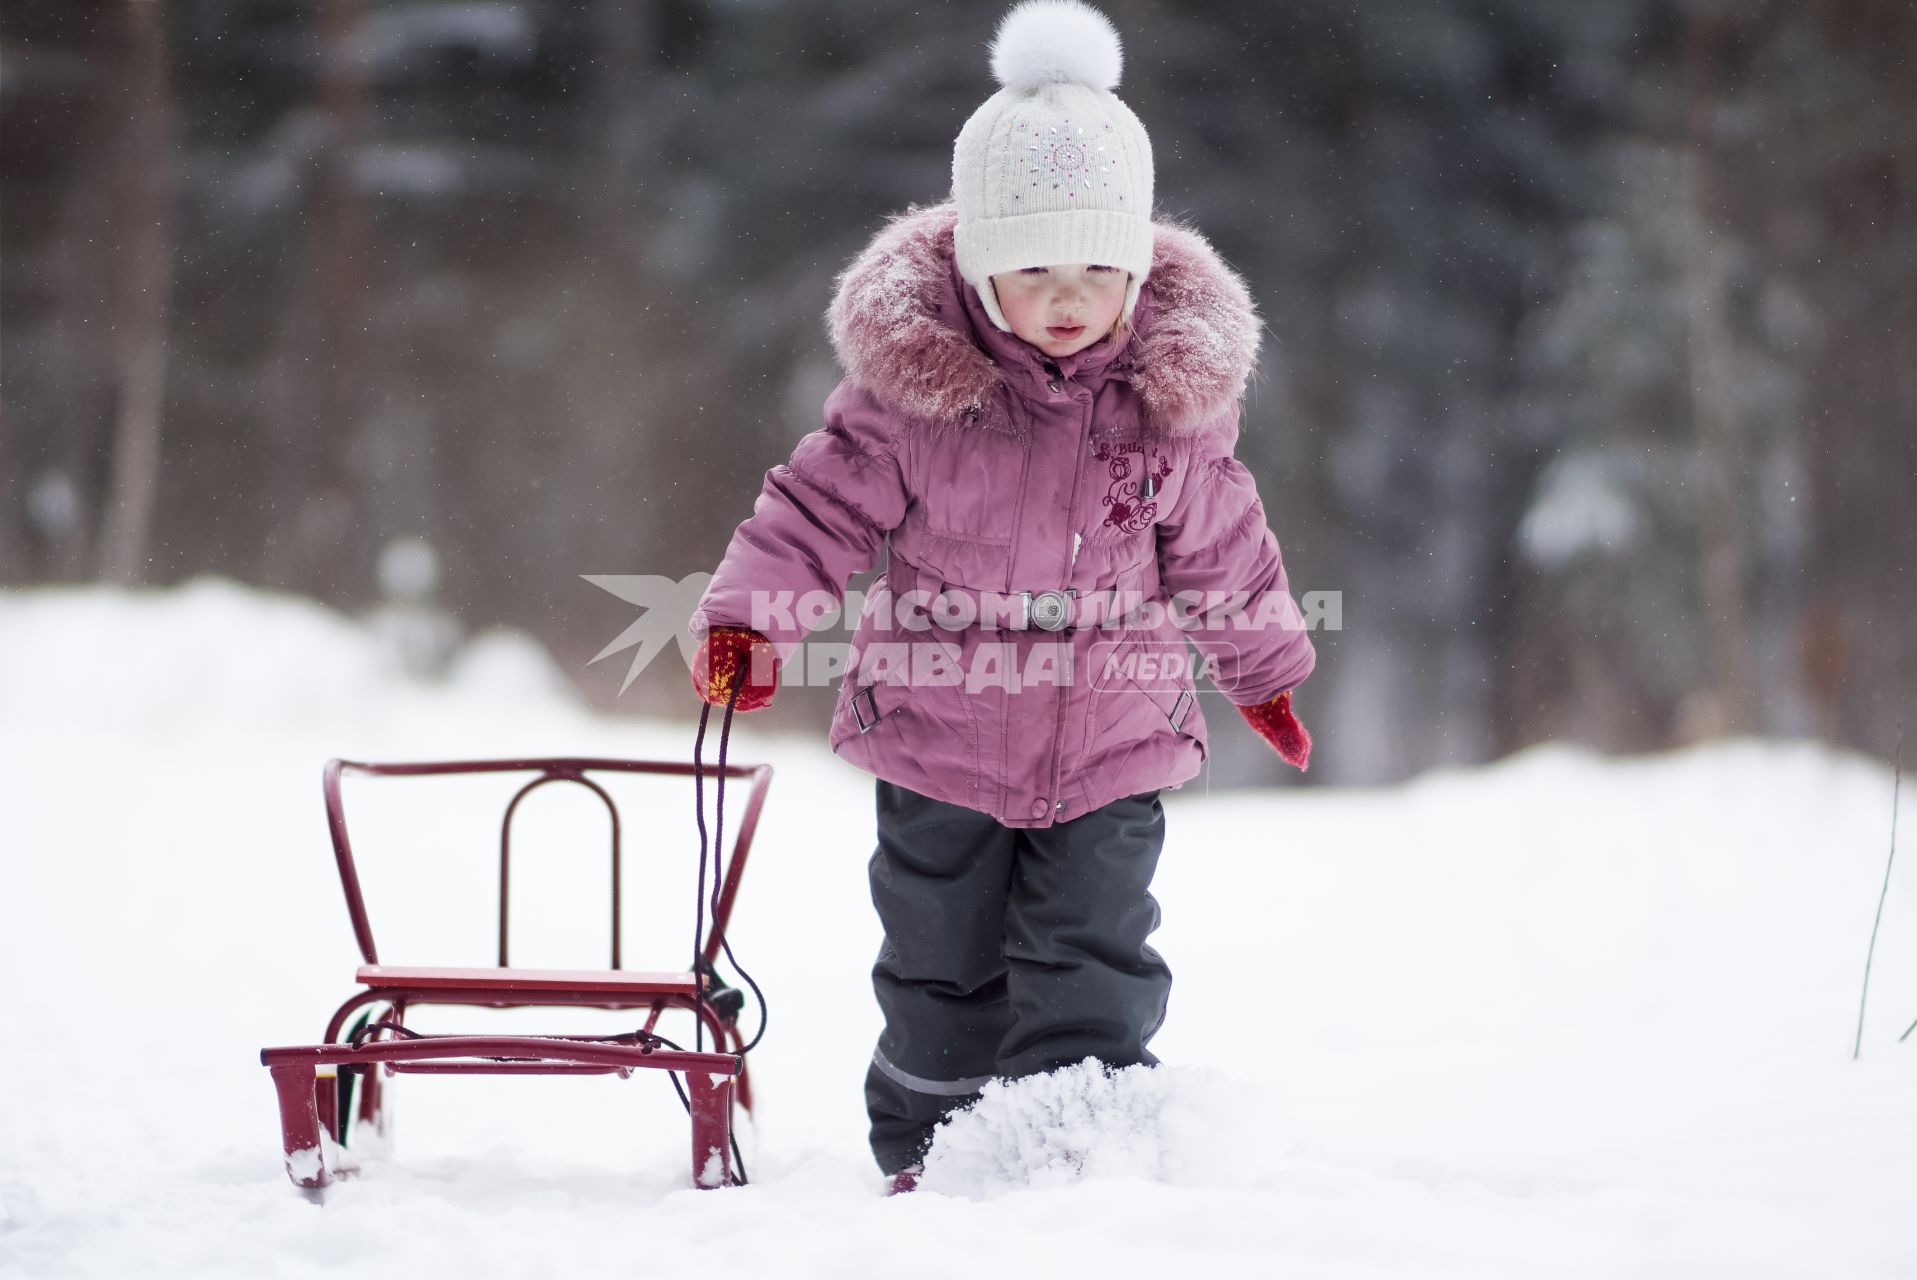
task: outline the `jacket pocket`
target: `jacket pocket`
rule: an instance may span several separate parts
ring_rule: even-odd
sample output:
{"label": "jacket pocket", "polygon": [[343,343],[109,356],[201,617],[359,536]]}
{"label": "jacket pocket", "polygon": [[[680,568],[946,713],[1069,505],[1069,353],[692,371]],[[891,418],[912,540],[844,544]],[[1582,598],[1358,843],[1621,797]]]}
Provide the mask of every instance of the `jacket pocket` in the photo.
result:
{"label": "jacket pocket", "polygon": [[989,811],[1002,788],[980,758],[979,710],[963,688],[853,680],[845,686],[831,736],[832,749],[841,757],[881,777],[930,797]]}
{"label": "jacket pocket", "polygon": [[1150,732],[1170,732],[1196,738],[1196,696],[1187,643],[1181,638],[1172,639],[1128,629],[1118,641],[1096,642],[1090,651],[1092,669],[1089,676],[1093,703],[1088,722],[1088,750],[1095,745],[1095,738],[1120,731],[1140,735]]}
{"label": "jacket pocket", "polygon": [[878,626],[870,616],[863,621],[850,646],[833,713],[829,742],[835,749],[855,738],[867,738],[875,751],[904,751],[943,758],[973,774],[978,771],[979,709],[962,684],[965,656],[946,634],[935,630],[917,631]]}

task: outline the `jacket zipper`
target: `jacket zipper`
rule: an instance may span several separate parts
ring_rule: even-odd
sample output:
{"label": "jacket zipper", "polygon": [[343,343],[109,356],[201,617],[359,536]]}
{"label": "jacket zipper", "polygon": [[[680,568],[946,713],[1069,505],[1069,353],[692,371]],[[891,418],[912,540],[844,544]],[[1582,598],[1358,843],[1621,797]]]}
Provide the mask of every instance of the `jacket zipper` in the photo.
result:
{"label": "jacket zipper", "polygon": [[[1022,530],[1026,491],[1031,476],[1033,451],[1036,445],[1036,436],[1032,429],[1033,424],[1028,413],[1025,423],[1024,446],[1020,454],[1020,475],[1016,486],[1011,540],[1006,561],[1006,573],[1000,589],[1010,592],[1013,582],[1011,549],[1017,547]],[[1000,737],[995,750],[995,766],[997,793],[1002,804],[1009,785],[1008,770],[1011,717],[1009,703],[1004,714],[998,716]],[[1015,414],[1021,411],[1023,406],[1008,405],[1008,412]],[[981,758],[986,754],[981,744]]]}
{"label": "jacket zipper", "polygon": [[[1088,442],[1093,400],[1087,400],[1071,456],[1072,483],[1067,512],[1067,532],[1074,536],[1069,564],[1074,565],[1077,551],[1076,520],[1083,470],[1083,454]],[[1062,747],[1067,697],[1062,689],[1057,700],[1052,755],[1053,759],[1052,806],[1052,822],[1057,821],[1064,804],[1062,793]],[[1071,679],[1076,680],[1080,674],[1074,671]],[[1059,589],[1063,590],[1067,583],[1059,583]],[[1070,386],[1059,374],[1061,383]],[[1068,564],[1067,578],[1072,573]]]}

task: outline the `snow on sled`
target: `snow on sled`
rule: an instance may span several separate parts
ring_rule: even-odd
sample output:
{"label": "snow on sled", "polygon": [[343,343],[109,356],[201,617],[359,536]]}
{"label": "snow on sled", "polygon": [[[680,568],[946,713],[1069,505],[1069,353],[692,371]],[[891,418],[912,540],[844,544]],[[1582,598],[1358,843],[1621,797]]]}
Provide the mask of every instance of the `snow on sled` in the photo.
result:
{"label": "snow on sled", "polygon": [[[770,765],[726,765],[723,745],[716,769],[694,763],[562,758],[371,764],[334,759],[322,776],[327,818],[344,896],[362,959],[355,976],[360,988],[334,1011],[319,1044],[263,1048],[260,1055],[278,1093],[287,1172],[294,1183],[314,1194],[351,1165],[341,1158],[354,1124],[384,1134],[391,1106],[382,1081],[396,1074],[574,1075],[615,1074],[625,1079],[638,1069],[667,1071],[690,1118],[693,1184],[704,1189],[743,1182],[732,1136],[733,1107],[751,1108],[745,1042],[738,1027],[743,994],[719,980],[715,967],[771,776]],[[385,777],[533,773],[508,803],[500,828],[498,964],[478,967],[386,965],[379,958],[344,815],[340,781],[349,772]],[[508,964],[512,822],[521,801],[538,787],[557,781],[581,786],[602,800],[611,822],[611,956],[604,970],[529,969]],[[622,856],[619,807],[593,773],[692,777],[701,800],[705,776],[714,779],[717,807],[709,912],[692,970],[678,972],[627,971],[621,964]],[[423,1034],[405,1026],[407,1011],[425,1006],[646,1010],[642,1028],[610,1036]],[[730,855],[724,855],[724,784],[727,779],[748,780],[750,788]],[[667,1009],[690,1010],[699,1040],[690,1052],[656,1034],[655,1027]],[[702,916],[708,907],[702,811],[699,902]],[[708,1031],[715,1050],[698,1047]]]}

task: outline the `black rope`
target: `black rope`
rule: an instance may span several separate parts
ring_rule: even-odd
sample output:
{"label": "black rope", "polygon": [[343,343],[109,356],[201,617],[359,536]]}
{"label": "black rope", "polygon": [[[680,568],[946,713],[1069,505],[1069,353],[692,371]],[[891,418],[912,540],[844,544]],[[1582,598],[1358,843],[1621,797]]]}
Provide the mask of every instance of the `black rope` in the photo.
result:
{"label": "black rope", "polygon": [[[718,974],[704,960],[706,862],[710,851],[713,868],[712,911],[717,922],[723,883],[723,834],[726,764],[730,731],[743,681],[735,680],[724,707],[714,788],[715,794],[714,830],[709,838],[705,820],[703,747],[712,705],[703,701],[693,751],[696,817],[700,840],[699,858],[695,894],[695,930],[692,968],[696,979],[701,972],[712,972],[715,982]],[[761,1007],[761,1027],[751,1042],[741,1048],[739,1055],[743,1064],[744,1053],[758,1044],[769,1015],[762,991],[734,958],[727,937],[721,934],[721,946],[729,960],[751,988]],[[732,1134],[730,1142],[739,1183],[743,1186],[749,1182],[736,1134]],[[691,1115],[690,1101],[676,1073],[667,1072],[686,1112]],[[703,1051],[704,1018],[695,1010],[695,1051]]]}
{"label": "black rope", "polygon": [[[693,969],[696,985],[703,949],[705,896],[704,891],[708,846],[708,834],[705,820],[703,746],[710,717],[711,703],[702,701],[693,751],[696,820],[699,837],[698,869],[695,891],[695,926],[693,955]],[[695,1046],[702,1046],[703,1018],[695,1023]]]}
{"label": "black rope", "polygon": [[[723,877],[724,844],[723,840],[727,745],[737,700],[743,686],[745,674],[743,670],[737,673],[727,700],[721,724],[717,766],[714,783],[715,794],[712,890],[711,907],[715,928],[719,919],[719,898]],[[702,936],[701,946],[695,953],[695,969],[704,967],[705,961]],[[697,888],[701,897],[700,910],[703,916],[706,881],[702,874]],[[697,1034],[702,1034],[704,1021],[702,1017]]]}
{"label": "black rope", "polygon": [[[749,1185],[749,1180],[736,1133],[729,1133],[729,1140],[733,1156],[733,1166],[737,1174],[738,1185]],[[676,1073],[669,1071],[665,1072],[689,1118],[692,1113],[690,1101]],[[660,1042],[673,1049],[684,1052],[681,1047],[664,1038],[655,1036]]]}
{"label": "black rope", "polygon": [[[632,1031],[601,1035],[559,1034],[537,1034],[527,1038],[636,1047],[648,1054],[662,1046],[683,1052],[678,1045],[643,1028]],[[420,1033],[394,1021],[379,1021],[362,1024],[354,1030],[350,1042],[353,1047],[359,1047],[376,1032],[385,1031],[408,1040],[459,1038],[459,1032],[453,1035]],[[491,1061],[532,1061],[537,1059],[516,1055],[473,1055]]]}
{"label": "black rope", "polygon": [[362,1024],[354,1030],[350,1042],[356,1049],[374,1032],[383,1030],[392,1032],[401,1037],[412,1040],[431,1038],[423,1034],[413,1031],[396,1022],[384,1020]]}
{"label": "black rope", "polygon": [[[721,727],[715,787],[714,873],[712,891],[712,907],[715,921],[719,912],[721,891],[724,880],[721,863],[725,847],[723,840],[724,808],[724,793],[730,732],[733,716],[733,704],[738,694],[736,689],[729,703]],[[752,991],[761,1011],[761,1023],[751,1041],[742,1045],[739,1051],[742,1056],[756,1046],[764,1036],[769,1019],[769,1006],[762,991],[751,976],[737,960],[730,946],[729,930],[720,937],[721,948],[731,965]]]}

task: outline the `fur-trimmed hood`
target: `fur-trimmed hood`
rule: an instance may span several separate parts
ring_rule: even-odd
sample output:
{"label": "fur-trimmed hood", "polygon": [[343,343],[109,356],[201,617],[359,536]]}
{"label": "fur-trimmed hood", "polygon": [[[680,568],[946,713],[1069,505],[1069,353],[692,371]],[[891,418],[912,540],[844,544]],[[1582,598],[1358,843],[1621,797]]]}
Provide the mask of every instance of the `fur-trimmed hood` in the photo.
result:
{"label": "fur-trimmed hood", "polygon": [[[840,275],[828,316],[831,339],[845,373],[905,416],[935,424],[978,417],[1005,381],[1005,369],[978,344],[961,290],[970,290],[952,266],[956,204],[914,206],[893,217]],[[1131,339],[1111,363],[1139,393],[1146,429],[1169,438],[1193,434],[1237,402],[1254,370],[1262,325],[1246,285],[1197,231],[1174,223],[1155,222],[1153,264],[1135,308]]]}

